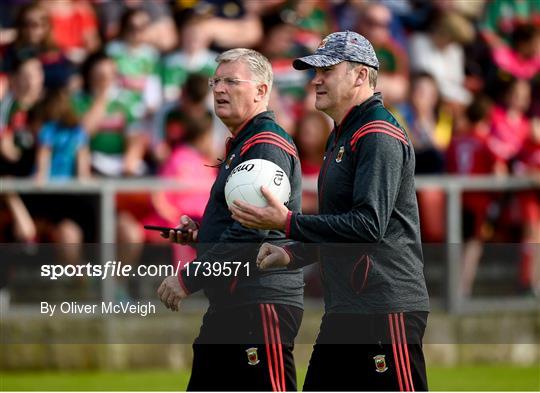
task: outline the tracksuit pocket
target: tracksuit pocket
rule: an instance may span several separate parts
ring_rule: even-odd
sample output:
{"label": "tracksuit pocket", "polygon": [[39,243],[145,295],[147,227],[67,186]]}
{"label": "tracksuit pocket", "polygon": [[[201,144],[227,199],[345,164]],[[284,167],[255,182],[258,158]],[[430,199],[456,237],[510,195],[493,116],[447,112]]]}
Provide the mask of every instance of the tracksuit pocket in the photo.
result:
{"label": "tracksuit pocket", "polygon": [[351,287],[356,294],[361,294],[368,284],[369,274],[372,268],[372,261],[369,255],[362,255],[358,261],[353,265],[352,271],[350,275],[350,283]]}

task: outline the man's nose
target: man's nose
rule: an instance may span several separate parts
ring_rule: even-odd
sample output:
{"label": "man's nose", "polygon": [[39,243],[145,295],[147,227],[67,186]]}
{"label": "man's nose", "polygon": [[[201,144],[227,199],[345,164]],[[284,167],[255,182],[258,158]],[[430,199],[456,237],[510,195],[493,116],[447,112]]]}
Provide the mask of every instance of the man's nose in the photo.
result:
{"label": "man's nose", "polygon": [[316,86],[322,84],[322,79],[323,79],[321,75],[317,73],[311,81],[311,85],[312,84]]}
{"label": "man's nose", "polygon": [[216,93],[220,92],[224,92],[226,89],[226,83],[223,81],[219,80],[213,87],[213,91]]}

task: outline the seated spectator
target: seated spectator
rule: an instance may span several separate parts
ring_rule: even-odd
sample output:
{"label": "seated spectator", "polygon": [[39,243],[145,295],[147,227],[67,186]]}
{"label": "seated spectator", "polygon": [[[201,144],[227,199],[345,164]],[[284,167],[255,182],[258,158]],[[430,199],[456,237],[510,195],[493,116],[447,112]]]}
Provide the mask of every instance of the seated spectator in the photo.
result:
{"label": "seated spectator", "polygon": [[150,23],[150,18],[147,12],[141,9],[129,9],[122,17],[119,38],[108,43],[105,50],[108,56],[112,58],[116,64],[120,87],[126,95],[132,96],[132,112],[137,119],[143,119],[157,110],[161,101],[161,85],[159,75],[159,53],[154,47],[146,43],[144,35]]}
{"label": "seated spectator", "polygon": [[[152,212],[141,220],[143,225],[155,225],[173,227],[177,227],[179,217],[186,215],[195,219],[202,218],[210,193],[211,188],[217,174],[217,168],[215,164],[215,153],[212,147],[212,115],[208,110],[198,115],[187,112],[182,116],[183,134],[181,139],[176,141],[170,140],[171,153],[159,171],[158,176],[164,179],[172,179],[187,188],[180,191],[165,191],[152,194]],[[174,263],[183,265],[196,257],[196,252],[192,247],[175,244],[173,248]],[[169,243],[166,239],[162,238],[158,232],[150,231],[145,231],[145,241],[155,243]]]}
{"label": "seated spectator", "polygon": [[297,71],[292,66],[292,61],[296,58],[310,54],[309,50],[297,41],[298,26],[283,20],[282,12],[263,16],[263,21],[265,40],[261,43],[259,50],[271,63],[274,76],[274,82],[270,102],[270,107],[276,114],[279,123],[289,133],[293,133],[295,128],[295,122],[299,120],[303,112],[301,109],[310,77],[309,73]]}
{"label": "seated spectator", "polygon": [[531,86],[527,81],[519,79],[515,79],[507,83],[503,89],[502,100],[493,109],[491,113],[491,131],[488,137],[487,143],[488,147],[497,159],[496,172],[500,174],[504,174],[509,172],[510,161],[517,155],[522,148],[530,133],[530,121],[527,115],[531,101]]}
{"label": "seated spectator", "polygon": [[331,32],[336,30],[335,22],[328,2],[319,0],[300,0],[295,2],[291,2],[284,10],[285,19],[287,22],[295,24],[298,28],[296,36],[296,41],[312,51],[316,50],[322,38]]}
{"label": "seated spectator", "polygon": [[206,0],[189,6],[198,14],[205,17],[204,21],[201,24],[199,32],[210,42],[212,42],[212,49],[218,52],[235,47],[244,47],[248,48],[255,47],[263,38],[262,24],[260,18],[267,8],[275,7],[275,0],[261,1],[250,1],[246,2],[234,0],[229,2]]}
{"label": "seated spectator", "polygon": [[540,3],[536,1],[495,0],[487,1],[483,22],[481,25],[481,34],[491,48],[496,48],[502,45],[510,43],[511,37],[517,26],[521,24],[532,23],[540,27]]}
{"label": "seated spectator", "polygon": [[[403,119],[402,123],[407,131],[414,146],[416,162],[415,174],[425,174],[442,173],[444,169],[444,153],[450,140],[453,125],[451,117],[441,103],[440,93],[433,77],[425,72],[413,75],[411,83],[410,98],[408,103],[396,106],[398,110],[397,116]],[[423,241],[436,242],[444,241],[445,228],[444,223],[445,195],[443,190],[438,188],[421,189],[417,195],[419,207]]]}
{"label": "seated spectator", "polygon": [[[212,114],[207,110],[202,116],[198,117],[188,113],[184,114],[182,122],[184,131],[180,140],[170,142],[172,151],[170,155],[161,167],[158,174],[160,178],[174,179],[180,184],[185,184],[187,188],[181,191],[166,191],[152,194],[153,213],[143,220],[144,224],[176,227],[180,216],[184,214],[194,218],[201,218],[209,196],[210,189],[217,173],[215,165],[215,153],[212,147]],[[158,232],[146,232],[146,240],[155,241],[160,238]]]}
{"label": "seated spectator", "polygon": [[406,98],[408,87],[409,74],[407,53],[401,47],[391,36],[390,26],[392,19],[392,15],[388,7],[380,3],[368,3],[361,10],[361,14],[357,24],[357,31],[364,36],[372,43],[380,63],[377,81],[377,90],[382,92],[386,104],[393,105],[403,102]]}
{"label": "seated spectator", "polygon": [[75,113],[70,100],[69,92],[66,88],[49,91],[42,102],[34,108],[36,119],[42,125],[38,134],[39,145],[37,155],[37,170],[36,177],[38,181],[44,182],[48,179],[55,180],[63,180],[75,178],[88,178],[90,174],[90,158],[88,146],[88,136],[82,128],[78,117]]}
{"label": "seated spectator", "polygon": [[181,90],[190,74],[199,74],[208,77],[212,76],[217,66],[215,60],[218,54],[209,49],[210,42],[207,36],[201,31],[201,27],[205,18],[197,15],[190,15],[183,23],[180,29],[180,48],[176,51],[168,55],[163,58],[161,74],[164,98],[166,102],[171,102],[177,100],[180,96]]}
{"label": "seated spectator", "polygon": [[[521,250],[519,282],[520,291],[523,293],[531,293],[540,297],[540,196],[540,189],[521,192],[518,197],[521,210],[521,216],[524,227],[522,239]],[[523,146],[515,161],[514,172],[518,175],[523,175],[532,176],[540,186],[540,122],[536,118],[532,123],[530,138]]]}
{"label": "seated spectator", "polygon": [[31,3],[21,7],[16,19],[16,38],[14,42],[5,48],[3,55],[0,59],[2,66],[2,71],[9,73],[15,68],[15,64],[22,58],[27,57],[37,57],[42,65],[45,79],[44,83],[46,87],[52,87],[60,85],[65,79],[65,74],[71,71],[71,66],[69,62],[56,44],[52,36],[50,20],[46,10],[41,6],[36,3]]}
{"label": "seated spectator", "polygon": [[423,72],[413,75],[411,83],[410,99],[408,103],[397,107],[399,114],[404,121],[405,127],[409,134],[415,150],[416,160],[416,174],[443,172],[444,164],[444,153],[449,143],[452,130],[452,123],[451,118],[442,105],[438,88],[434,77],[427,73]]}
{"label": "seated spectator", "polygon": [[427,72],[433,75],[437,83],[443,99],[447,102],[453,104],[458,111],[460,107],[468,104],[471,98],[469,91],[464,87],[465,77],[465,60],[462,45],[471,41],[474,37],[474,30],[470,23],[457,13],[448,12],[441,14],[433,20],[429,33],[414,33],[409,40],[409,56],[411,68],[413,72],[422,71]]}
{"label": "seated spectator", "polygon": [[332,128],[331,120],[327,116],[320,112],[316,111],[311,111],[304,115],[300,121],[294,139],[299,152],[299,156],[301,163],[302,174],[305,185],[310,185],[313,189],[302,193],[302,211],[306,214],[314,214],[318,213],[318,198],[316,190],[317,179],[322,166],[327,140]]}
{"label": "seated spectator", "polygon": [[305,95],[305,87],[309,82],[309,74],[295,70],[292,66],[292,61],[296,58],[310,54],[309,49],[296,41],[296,35],[298,31],[298,27],[283,20],[281,13],[264,16],[263,20],[265,40],[261,44],[259,48],[260,52],[267,57],[271,64],[274,75],[274,87],[278,89],[283,96],[290,97],[294,100],[301,101]]}
{"label": "seated spectator", "polygon": [[[197,119],[205,117],[209,110],[207,99],[209,91],[208,81],[208,77],[200,74],[191,74],[187,79],[180,98],[164,106],[162,110],[157,113],[152,144],[153,152],[153,157],[157,162],[158,165],[162,165],[164,161],[168,159],[170,155],[172,146],[177,146],[184,137],[186,124],[186,120],[190,118],[195,118]],[[213,137],[210,142],[214,148],[215,144],[214,139],[220,139],[223,143],[225,138],[216,136],[217,129],[213,127]]]}
{"label": "seated spectator", "polygon": [[146,135],[141,131],[134,112],[138,103],[137,99],[131,94],[119,88],[115,63],[103,53],[97,53],[90,56],[82,67],[82,71],[84,82],[84,90],[74,97],[74,102],[77,114],[81,117],[81,125],[90,137],[91,165],[94,172],[102,176],[141,175],[145,173],[146,169],[143,158],[148,140]]}
{"label": "seated spectator", "polygon": [[155,48],[162,52],[166,52],[173,49],[177,44],[177,35],[169,4],[166,0],[131,0],[127,1],[107,0],[93,1],[99,20],[99,27],[102,35],[108,41],[117,37],[121,29],[121,20],[126,11],[137,9],[143,9],[150,17],[149,24],[143,33],[144,41]]}
{"label": "seated spectator", "polygon": [[509,45],[503,43],[492,50],[493,59],[497,67],[517,78],[528,80],[533,78],[540,73],[540,27],[530,24],[517,26],[513,32],[511,38],[511,44]]}
{"label": "seated spectator", "polygon": [[100,46],[100,39],[98,34],[97,19],[93,9],[87,0],[46,1],[42,0],[38,3],[48,12],[50,19],[52,36],[56,44],[70,60],[76,63],[81,63],[86,58],[88,54],[97,50]]}
{"label": "seated spectator", "polygon": [[38,101],[42,96],[44,78],[43,69],[39,60],[35,57],[20,59],[13,64],[13,70],[10,76],[10,89],[6,95],[0,102],[0,176],[6,176],[27,177],[33,174],[35,161],[36,147],[36,131],[29,125],[28,112]]}
{"label": "seated spectator", "polygon": [[[466,111],[466,119],[465,126],[453,137],[447,152],[447,171],[451,174],[468,175],[488,175],[494,172],[495,158],[487,147],[487,137],[490,131],[490,125],[489,116],[491,108],[491,103],[486,97],[477,97],[469,106]],[[464,192],[463,197],[463,212],[464,234],[465,243],[463,249],[460,284],[460,295],[467,297],[471,295],[477,268],[483,252],[483,244],[490,236],[490,229],[487,222],[489,209],[494,200],[493,193],[483,192]]]}

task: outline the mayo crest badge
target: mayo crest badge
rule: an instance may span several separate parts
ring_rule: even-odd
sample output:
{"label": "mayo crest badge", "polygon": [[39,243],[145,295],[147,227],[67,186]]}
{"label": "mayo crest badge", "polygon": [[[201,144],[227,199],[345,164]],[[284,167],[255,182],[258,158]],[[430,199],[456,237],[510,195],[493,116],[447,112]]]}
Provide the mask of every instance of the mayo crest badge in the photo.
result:
{"label": "mayo crest badge", "polygon": [[232,154],[227,160],[226,162],[225,169],[229,169],[232,162],[235,157],[235,154]]}
{"label": "mayo crest badge", "polygon": [[375,363],[376,371],[380,373],[382,373],[388,370],[385,359],[385,355],[375,355],[377,356],[373,357]]}
{"label": "mayo crest badge", "polygon": [[253,366],[258,364],[260,361],[258,357],[258,348],[254,347],[251,347],[246,350],[248,360],[248,364]]}
{"label": "mayo crest badge", "polygon": [[336,163],[340,163],[342,160],[344,153],[344,146],[341,146],[336,157]]}

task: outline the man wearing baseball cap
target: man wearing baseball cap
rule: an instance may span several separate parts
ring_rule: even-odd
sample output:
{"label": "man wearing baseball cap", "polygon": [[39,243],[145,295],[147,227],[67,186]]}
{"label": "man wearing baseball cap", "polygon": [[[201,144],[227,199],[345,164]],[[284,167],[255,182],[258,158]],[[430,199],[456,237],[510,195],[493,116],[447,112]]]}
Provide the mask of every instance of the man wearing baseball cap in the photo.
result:
{"label": "man wearing baseball cap", "polygon": [[[265,243],[260,249],[257,262],[261,270],[285,265],[290,269],[319,261],[325,292],[325,312],[311,358],[303,390],[342,390],[399,391],[428,390],[422,344],[429,308],[429,301],[424,276],[418,210],[415,192],[414,175],[415,160],[412,144],[406,132],[384,106],[380,93],[374,92],[379,64],[371,43],[356,32],[346,31],[331,34],[324,39],[313,55],[296,59],[292,65],[299,70],[314,69],[315,76],[312,82],[316,90],[316,108],[333,118],[335,126],[329,138],[318,182],[319,215],[305,215],[290,211],[270,193],[262,189],[270,205],[265,208],[257,208],[238,201],[232,209],[233,218],[249,228],[281,229],[286,231],[287,237],[297,241],[284,248]],[[318,258],[311,257],[317,253],[307,252],[310,243],[316,243]]]}

